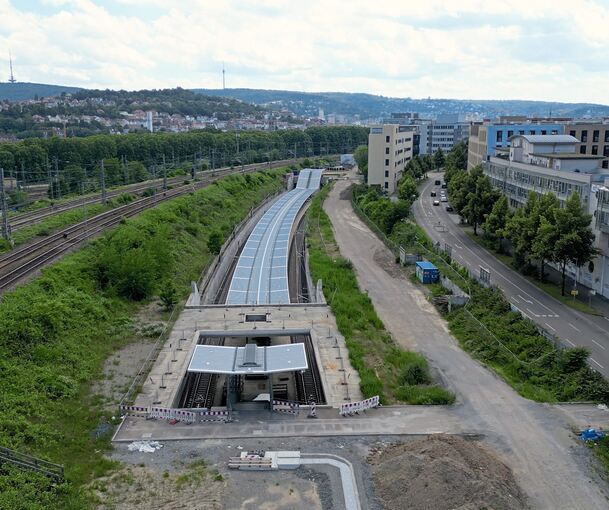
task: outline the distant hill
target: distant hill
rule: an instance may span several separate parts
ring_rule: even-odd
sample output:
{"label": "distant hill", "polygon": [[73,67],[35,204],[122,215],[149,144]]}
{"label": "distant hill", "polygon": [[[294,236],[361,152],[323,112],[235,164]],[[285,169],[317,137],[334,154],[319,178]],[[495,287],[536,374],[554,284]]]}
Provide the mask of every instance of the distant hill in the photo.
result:
{"label": "distant hill", "polygon": [[374,118],[386,116],[393,112],[418,112],[424,116],[444,113],[478,114],[487,117],[495,117],[499,115],[557,116],[580,117],[587,116],[596,117],[609,116],[609,106],[590,103],[567,103],[521,100],[473,100],[396,98],[360,93],[323,92],[313,93],[279,90],[253,89],[192,89],[199,93],[234,98],[260,105],[269,104],[287,108],[300,115],[316,116],[319,108],[323,108],[324,112],[348,115],[357,115],[363,118]]}
{"label": "distant hill", "polygon": [[69,94],[83,89],[77,87],[54,85],[22,82],[24,83],[0,83],[0,100],[19,101],[43,97],[57,96],[64,92]]}

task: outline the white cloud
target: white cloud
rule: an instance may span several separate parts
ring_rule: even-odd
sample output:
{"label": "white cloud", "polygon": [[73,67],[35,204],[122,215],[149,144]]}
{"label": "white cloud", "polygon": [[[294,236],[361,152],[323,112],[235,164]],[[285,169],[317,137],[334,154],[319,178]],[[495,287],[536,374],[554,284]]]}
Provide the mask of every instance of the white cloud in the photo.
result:
{"label": "white cloud", "polygon": [[521,98],[608,103],[609,70],[601,57],[609,52],[609,6],[605,0],[431,0],[424,2],[389,0],[353,0],[348,3],[336,0],[311,0],[306,3],[280,0],[41,0],[39,9],[20,7],[18,0],[0,0],[0,69],[7,69],[5,60],[10,46],[14,56],[18,80],[116,88],[174,87],[218,87],[221,83],[221,65],[225,61],[228,86],[307,90],[339,90],[414,97]]}

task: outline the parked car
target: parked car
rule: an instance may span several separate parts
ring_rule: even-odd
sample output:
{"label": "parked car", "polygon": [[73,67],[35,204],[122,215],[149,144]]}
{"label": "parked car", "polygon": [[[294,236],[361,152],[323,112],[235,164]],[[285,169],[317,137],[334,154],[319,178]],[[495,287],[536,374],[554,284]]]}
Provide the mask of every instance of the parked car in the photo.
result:
{"label": "parked car", "polygon": [[438,206],[440,205],[440,201],[436,200],[433,201],[433,206]]}
{"label": "parked car", "polygon": [[430,196],[432,197],[436,197],[437,195],[436,191],[431,191]]}
{"label": "parked car", "polygon": [[441,202],[448,202],[448,200],[446,196],[442,196],[440,199]]}
{"label": "parked car", "polygon": [[453,212],[454,210],[452,206],[448,205],[446,207],[446,211],[449,212]]}
{"label": "parked car", "polygon": [[441,181],[439,180],[435,180],[434,184],[437,185],[441,185]]}
{"label": "parked car", "polygon": [[441,184],[441,188],[444,189],[448,188],[447,187],[447,183],[445,182],[444,182]]}

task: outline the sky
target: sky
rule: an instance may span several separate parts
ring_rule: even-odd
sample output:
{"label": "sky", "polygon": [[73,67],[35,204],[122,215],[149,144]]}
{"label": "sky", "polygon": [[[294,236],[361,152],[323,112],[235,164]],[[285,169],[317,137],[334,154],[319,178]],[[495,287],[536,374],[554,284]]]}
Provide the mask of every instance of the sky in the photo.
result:
{"label": "sky", "polygon": [[0,82],[9,79],[8,52],[12,51],[15,76],[20,81],[114,89],[171,88],[221,88],[223,62],[226,70],[226,86],[311,91],[363,92],[394,97],[480,99],[526,99],[609,104],[609,0],[207,0],[0,0]]}

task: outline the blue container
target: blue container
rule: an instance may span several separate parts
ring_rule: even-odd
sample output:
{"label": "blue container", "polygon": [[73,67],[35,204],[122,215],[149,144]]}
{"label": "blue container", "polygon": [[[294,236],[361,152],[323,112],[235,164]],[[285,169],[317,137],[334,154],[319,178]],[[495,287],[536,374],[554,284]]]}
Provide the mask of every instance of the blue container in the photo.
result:
{"label": "blue container", "polygon": [[427,284],[436,283],[439,279],[439,270],[435,265],[430,262],[426,261],[420,261],[416,263],[416,275],[420,282]]}

